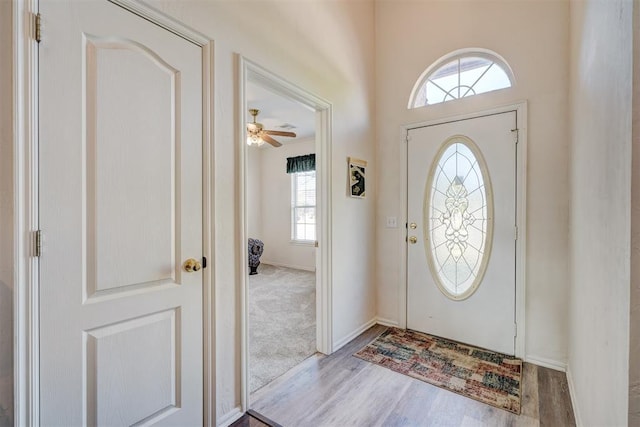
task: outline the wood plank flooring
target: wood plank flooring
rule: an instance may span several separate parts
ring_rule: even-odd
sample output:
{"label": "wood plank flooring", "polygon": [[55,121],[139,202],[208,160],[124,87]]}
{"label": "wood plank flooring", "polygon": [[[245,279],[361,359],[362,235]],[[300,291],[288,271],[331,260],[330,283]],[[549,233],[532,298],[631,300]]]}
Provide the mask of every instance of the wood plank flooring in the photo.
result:
{"label": "wood plank flooring", "polygon": [[384,331],[385,327],[376,324],[331,356],[315,355],[252,395],[250,405],[253,410],[284,426],[368,427],[373,426],[454,426],[458,427],[493,426],[551,426],[558,427],[575,425],[566,379],[563,373],[525,363],[523,374],[523,399],[522,412],[519,416],[481,403],[351,356],[357,351]]}
{"label": "wood plank flooring", "polygon": [[250,409],[239,419],[230,425],[230,427],[282,427],[280,424],[276,423],[253,410]]}

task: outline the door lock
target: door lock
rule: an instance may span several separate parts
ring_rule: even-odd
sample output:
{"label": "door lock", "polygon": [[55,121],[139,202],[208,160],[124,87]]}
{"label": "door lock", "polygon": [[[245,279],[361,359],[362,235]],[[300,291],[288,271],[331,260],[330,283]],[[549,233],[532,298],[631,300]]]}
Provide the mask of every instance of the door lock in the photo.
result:
{"label": "door lock", "polygon": [[183,266],[184,270],[189,273],[198,271],[202,268],[201,263],[196,260],[192,258],[189,259],[184,262]]}

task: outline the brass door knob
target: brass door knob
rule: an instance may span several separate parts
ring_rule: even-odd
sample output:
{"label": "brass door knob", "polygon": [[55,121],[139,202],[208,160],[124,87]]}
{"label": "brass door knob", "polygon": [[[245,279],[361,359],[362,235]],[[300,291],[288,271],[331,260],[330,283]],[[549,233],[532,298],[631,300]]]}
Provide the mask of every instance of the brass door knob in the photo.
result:
{"label": "brass door knob", "polygon": [[411,222],[413,223],[410,223],[409,227],[412,229],[416,229],[417,228],[417,224],[415,222]]}
{"label": "brass door knob", "polygon": [[201,263],[196,260],[192,258],[186,260],[183,266],[183,267],[185,271],[190,273],[199,271],[202,267],[201,268]]}
{"label": "brass door knob", "polygon": [[415,236],[411,236],[409,237],[409,241],[412,245],[413,244],[417,243],[417,237]]}

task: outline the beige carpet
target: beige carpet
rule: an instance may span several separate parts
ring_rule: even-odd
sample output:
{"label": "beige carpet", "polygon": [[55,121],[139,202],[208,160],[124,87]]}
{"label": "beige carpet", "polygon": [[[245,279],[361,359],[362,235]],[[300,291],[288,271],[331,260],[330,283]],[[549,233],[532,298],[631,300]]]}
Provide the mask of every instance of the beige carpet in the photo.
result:
{"label": "beige carpet", "polygon": [[253,392],[272,381],[316,352],[316,310],[315,273],[311,272],[261,264],[258,269],[259,274],[250,276],[248,285],[249,301],[249,373],[250,391]]}

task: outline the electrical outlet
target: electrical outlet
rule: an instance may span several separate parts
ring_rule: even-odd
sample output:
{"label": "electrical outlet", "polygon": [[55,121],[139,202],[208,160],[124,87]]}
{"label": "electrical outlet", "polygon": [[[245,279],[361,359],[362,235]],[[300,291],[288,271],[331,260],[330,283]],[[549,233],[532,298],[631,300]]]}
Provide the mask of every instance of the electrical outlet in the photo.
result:
{"label": "electrical outlet", "polygon": [[386,218],[386,227],[389,228],[397,228],[397,217],[393,216],[391,216]]}

